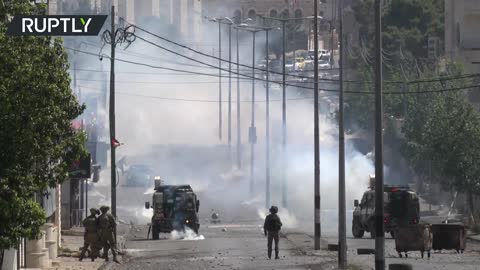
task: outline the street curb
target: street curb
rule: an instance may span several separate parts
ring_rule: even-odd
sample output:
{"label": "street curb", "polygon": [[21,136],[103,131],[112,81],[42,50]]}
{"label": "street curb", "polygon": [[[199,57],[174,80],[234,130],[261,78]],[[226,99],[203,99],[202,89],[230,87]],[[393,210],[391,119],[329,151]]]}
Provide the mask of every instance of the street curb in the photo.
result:
{"label": "street curb", "polygon": [[[312,237],[306,233],[301,232],[297,232],[291,231],[293,232],[280,232],[280,235],[288,241],[294,246],[297,251],[304,255],[316,255],[312,250],[303,248],[296,244],[293,240],[289,238],[289,235],[296,234],[301,234],[306,236],[311,239],[313,244],[313,237]],[[320,250],[325,251],[327,251],[328,242],[324,239],[320,239]]]}
{"label": "street curb", "polygon": [[473,241],[480,242],[480,235],[467,235],[467,236],[466,238]]}
{"label": "street curb", "polygon": [[79,236],[83,237],[84,235],[84,231],[82,230],[83,231],[75,230],[62,230],[61,233],[62,237],[63,235],[68,236]]}

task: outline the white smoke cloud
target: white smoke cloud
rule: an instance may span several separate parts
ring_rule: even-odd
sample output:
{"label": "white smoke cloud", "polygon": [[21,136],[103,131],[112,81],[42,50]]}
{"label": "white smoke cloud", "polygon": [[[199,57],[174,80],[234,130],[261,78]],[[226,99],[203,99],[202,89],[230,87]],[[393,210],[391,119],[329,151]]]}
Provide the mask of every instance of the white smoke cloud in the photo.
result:
{"label": "white smoke cloud", "polygon": [[[222,102],[223,139],[219,141],[218,136],[218,78],[195,75],[183,75],[178,72],[164,71],[117,62],[116,129],[117,139],[124,144],[117,149],[117,160],[125,156],[133,163],[149,163],[168,184],[190,184],[201,200],[200,214],[209,218],[212,208],[219,212],[223,220],[263,219],[265,212],[265,137],[266,110],[264,82],[257,81],[255,111],[258,142],[255,147],[255,156],[253,184],[254,194],[250,194],[250,148],[248,144],[248,129],[251,119],[251,81],[241,82],[240,97],[236,96],[236,81],[232,80],[232,141],[231,154],[228,147],[227,132],[228,103]],[[313,220],[313,133],[313,103],[311,90],[296,90],[289,87],[287,91],[287,130],[288,146],[286,171],[288,190],[287,195],[288,209],[280,208],[279,214],[286,227],[298,227]],[[338,202],[338,143],[337,126],[328,116],[332,106],[329,99],[322,99],[322,109],[320,129],[321,149],[321,198],[322,209],[330,209],[323,222],[336,226],[335,214]],[[280,150],[282,110],[281,93],[277,87],[270,90],[271,158],[271,204],[282,206],[282,186]],[[118,57],[127,60],[192,71],[218,74],[218,70],[206,67],[197,67],[198,63],[186,62],[180,57],[172,55],[137,39],[126,51],[118,49]],[[354,149],[352,145],[347,145],[346,159],[347,207],[351,208],[354,199],[360,199],[368,184],[368,175],[374,171],[372,161]],[[124,193],[119,191],[119,196],[129,196],[128,200],[119,200],[119,206],[123,206],[140,222],[147,222],[151,214],[143,210],[143,202],[150,197],[154,190],[143,190]],[[237,97],[244,102],[240,103],[241,118],[242,168],[236,166]],[[104,191],[105,200],[109,199],[110,169],[104,169],[96,186]],[[250,35],[243,35],[244,39],[248,44],[241,48],[241,62],[251,66]],[[218,39],[217,24],[208,24],[203,40],[211,42]],[[217,65],[215,61],[175,48],[179,53],[192,55],[197,59]],[[228,78],[223,78],[223,100],[227,100]],[[167,33],[158,25],[143,25],[144,28]],[[260,58],[264,48],[260,36],[256,53]],[[201,47],[202,52],[211,53],[212,47]],[[98,58],[91,57],[92,66],[98,65]],[[158,39],[146,35],[147,40],[160,43]],[[224,46],[222,55],[227,56],[228,49]],[[169,36],[174,40],[179,40],[180,36]],[[152,148],[157,145],[166,146],[163,148]],[[333,85],[320,85],[324,88]],[[189,64],[170,64],[181,62]],[[173,100],[186,99],[191,101]]]}
{"label": "white smoke cloud", "polygon": [[186,231],[179,231],[175,230],[170,233],[170,239],[173,240],[181,240],[190,241],[203,240],[206,238],[202,235],[196,234],[194,231],[187,227],[185,230]]}
{"label": "white smoke cloud", "polygon": [[[297,228],[299,224],[298,223],[297,217],[291,212],[287,209],[283,208],[279,208],[278,215],[280,217],[282,224],[282,228],[285,229]],[[257,212],[260,219],[265,219],[265,218],[269,213],[268,209],[263,208],[259,208]]]}

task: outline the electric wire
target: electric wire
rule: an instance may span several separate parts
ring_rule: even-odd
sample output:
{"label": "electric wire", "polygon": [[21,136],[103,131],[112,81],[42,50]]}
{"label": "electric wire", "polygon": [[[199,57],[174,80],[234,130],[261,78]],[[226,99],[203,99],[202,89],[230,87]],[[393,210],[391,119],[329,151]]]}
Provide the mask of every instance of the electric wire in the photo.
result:
{"label": "electric wire", "polygon": [[[436,93],[456,91],[463,90],[468,90],[480,87],[480,84],[471,85],[462,87],[449,88],[437,90],[417,91],[411,91],[407,92],[399,91],[392,91],[384,92],[385,95],[394,94],[398,95],[413,94]],[[203,75],[215,77],[219,77],[216,75],[206,73],[194,72],[182,70],[168,68],[142,63],[115,58],[116,62],[117,61],[138,65],[159,69],[172,70],[180,72],[192,73],[198,75]],[[356,94],[367,94],[372,95],[375,93],[372,91],[345,91],[345,93]],[[285,84],[288,86],[296,87],[302,89],[307,89],[312,90],[313,88],[300,85]],[[67,47],[64,48],[72,50],[79,52],[98,56],[97,54]],[[265,79],[252,77],[244,74],[239,74],[245,77],[254,78],[259,81],[266,81]],[[320,89],[318,90],[329,92],[338,92],[338,90],[328,89]],[[268,81],[272,83],[282,84],[281,82]],[[109,58],[109,56],[103,56]],[[235,72],[231,72],[235,74]]]}
{"label": "electric wire", "polygon": [[[147,30],[136,25],[132,24],[133,27],[153,36],[170,43],[180,47],[204,56],[225,62],[229,62],[228,60],[211,55],[194,49],[166,38],[153,33]],[[385,84],[412,84],[432,82],[436,81],[453,80],[476,77],[480,77],[480,73],[475,73],[461,76],[445,77],[428,80],[403,81],[384,81]],[[363,47],[362,57],[367,63],[371,63],[370,56],[368,51],[366,47]],[[233,65],[237,65],[247,68],[251,70],[252,68],[264,72],[267,70],[243,64],[229,61]],[[137,37],[150,44],[159,47],[159,45],[163,49],[169,50],[162,46],[150,41],[148,41],[144,38],[142,38],[137,35]],[[375,83],[372,81],[362,81],[344,80],[344,82],[351,83]],[[311,79],[309,77],[288,73],[287,76],[300,78],[303,79]],[[318,80],[325,81],[329,81],[338,82],[338,80],[332,79],[322,78]],[[270,71],[271,74],[283,75],[282,73],[278,72]],[[121,19],[128,23],[127,21],[122,18]],[[209,66],[212,68],[220,68]],[[178,55],[177,53],[174,54]]]}

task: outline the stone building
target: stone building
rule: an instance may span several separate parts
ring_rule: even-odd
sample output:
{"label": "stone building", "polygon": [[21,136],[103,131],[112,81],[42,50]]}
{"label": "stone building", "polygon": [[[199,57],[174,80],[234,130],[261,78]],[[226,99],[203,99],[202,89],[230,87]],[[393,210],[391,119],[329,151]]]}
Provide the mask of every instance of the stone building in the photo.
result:
{"label": "stone building", "polygon": [[[478,35],[478,29],[480,26],[480,5],[478,4],[478,0],[445,0],[445,54],[448,59],[462,63],[465,67],[466,73],[480,73],[480,35]],[[478,91],[471,91],[469,99],[473,103],[478,107],[480,107],[480,95]]]}

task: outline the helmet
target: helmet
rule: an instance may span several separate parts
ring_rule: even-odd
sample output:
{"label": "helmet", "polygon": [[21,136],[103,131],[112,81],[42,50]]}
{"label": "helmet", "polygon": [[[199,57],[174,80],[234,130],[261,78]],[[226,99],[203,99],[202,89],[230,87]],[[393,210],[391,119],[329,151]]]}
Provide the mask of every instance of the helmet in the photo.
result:
{"label": "helmet", "polygon": [[274,206],[271,206],[270,210],[269,208],[270,213],[275,214],[278,212],[278,207]]}
{"label": "helmet", "polygon": [[90,213],[93,214],[97,214],[100,212],[95,208],[90,208]]}
{"label": "helmet", "polygon": [[100,209],[102,212],[107,212],[110,208],[109,207],[104,205],[105,206],[101,206]]}

